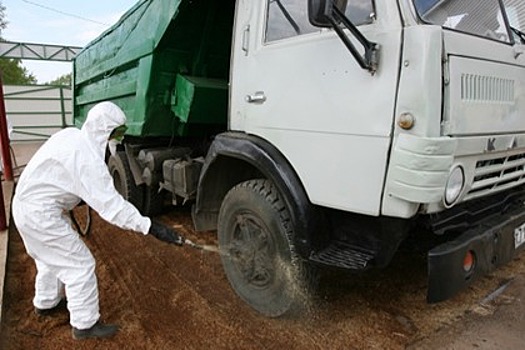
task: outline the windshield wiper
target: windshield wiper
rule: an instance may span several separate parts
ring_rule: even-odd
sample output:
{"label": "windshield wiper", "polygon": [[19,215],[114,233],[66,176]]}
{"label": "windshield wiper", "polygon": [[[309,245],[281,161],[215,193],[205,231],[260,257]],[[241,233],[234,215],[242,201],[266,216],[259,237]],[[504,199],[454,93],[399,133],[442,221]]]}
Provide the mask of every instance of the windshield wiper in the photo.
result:
{"label": "windshield wiper", "polygon": [[516,28],[511,26],[511,30],[520,38],[522,44],[525,44],[525,33],[521,31]]}

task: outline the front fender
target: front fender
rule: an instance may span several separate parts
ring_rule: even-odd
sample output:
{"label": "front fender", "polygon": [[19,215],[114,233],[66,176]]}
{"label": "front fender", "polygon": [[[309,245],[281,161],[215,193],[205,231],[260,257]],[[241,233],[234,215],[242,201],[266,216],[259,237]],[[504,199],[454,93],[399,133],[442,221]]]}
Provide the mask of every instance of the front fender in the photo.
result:
{"label": "front fender", "polygon": [[258,137],[237,132],[227,132],[216,136],[207,154],[200,176],[196,201],[193,211],[193,218],[196,230],[200,231],[216,229],[220,206],[225,195],[232,187],[241,182],[251,179],[261,177],[266,178],[273,182],[282,196],[290,212],[292,222],[294,229],[294,242],[298,254],[303,257],[309,257],[315,232],[319,232],[320,224],[319,211],[309,200],[302,184],[294,170],[287,160],[273,145]]}

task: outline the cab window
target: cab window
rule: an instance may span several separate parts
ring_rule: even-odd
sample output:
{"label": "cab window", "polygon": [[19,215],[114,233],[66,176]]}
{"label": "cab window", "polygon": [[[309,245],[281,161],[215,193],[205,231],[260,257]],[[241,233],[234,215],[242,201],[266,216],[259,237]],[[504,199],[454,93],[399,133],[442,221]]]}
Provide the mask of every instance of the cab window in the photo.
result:
{"label": "cab window", "polygon": [[[318,27],[312,26],[309,22],[307,9],[308,5],[306,0],[267,0],[267,16],[265,36],[265,41],[268,42],[320,31]],[[349,0],[347,6],[345,13],[348,18],[356,25],[368,24],[372,22],[374,17],[374,5],[373,0]]]}

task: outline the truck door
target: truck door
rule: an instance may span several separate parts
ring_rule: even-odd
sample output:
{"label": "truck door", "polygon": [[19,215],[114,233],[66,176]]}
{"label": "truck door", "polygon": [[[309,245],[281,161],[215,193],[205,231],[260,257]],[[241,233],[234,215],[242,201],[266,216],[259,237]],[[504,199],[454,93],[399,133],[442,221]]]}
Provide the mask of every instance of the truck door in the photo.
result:
{"label": "truck door", "polygon": [[232,67],[230,128],[259,136],[278,148],[297,172],[311,201],[319,205],[378,216],[391,136],[400,58],[402,28],[396,1],[349,0],[346,14],[368,39],[379,44],[381,57],[378,70],[374,75],[360,68],[333,30],[315,28],[308,21],[307,0],[266,0],[262,1],[240,0],[237,5]]}

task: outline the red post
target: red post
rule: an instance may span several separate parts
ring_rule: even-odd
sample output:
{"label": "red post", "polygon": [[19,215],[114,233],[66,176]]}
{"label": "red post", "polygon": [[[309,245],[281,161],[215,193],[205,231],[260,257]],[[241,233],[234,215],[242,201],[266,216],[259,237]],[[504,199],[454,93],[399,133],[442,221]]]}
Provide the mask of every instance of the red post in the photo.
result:
{"label": "red post", "polygon": [[[7,121],[4,98],[2,77],[0,71],[0,149],[2,157],[3,166],[4,170],[4,178],[8,181],[13,181],[13,173],[11,163],[11,159],[9,149],[9,141],[7,127]],[[3,231],[7,229],[7,222],[4,198],[3,191],[3,185],[0,181],[0,231]]]}
{"label": "red post", "polygon": [[0,231],[5,231],[7,228],[7,220],[5,206],[4,198],[3,193],[3,185],[4,184],[0,183]]}
{"label": "red post", "polygon": [[13,181],[13,174],[11,158],[9,150],[9,145],[8,130],[6,113],[2,77],[0,71],[0,146],[4,172],[4,176],[7,181]]}
{"label": "red post", "polygon": [[3,185],[1,181],[0,183],[0,231],[3,231],[7,229],[7,220],[5,206],[4,198],[3,193]]}

